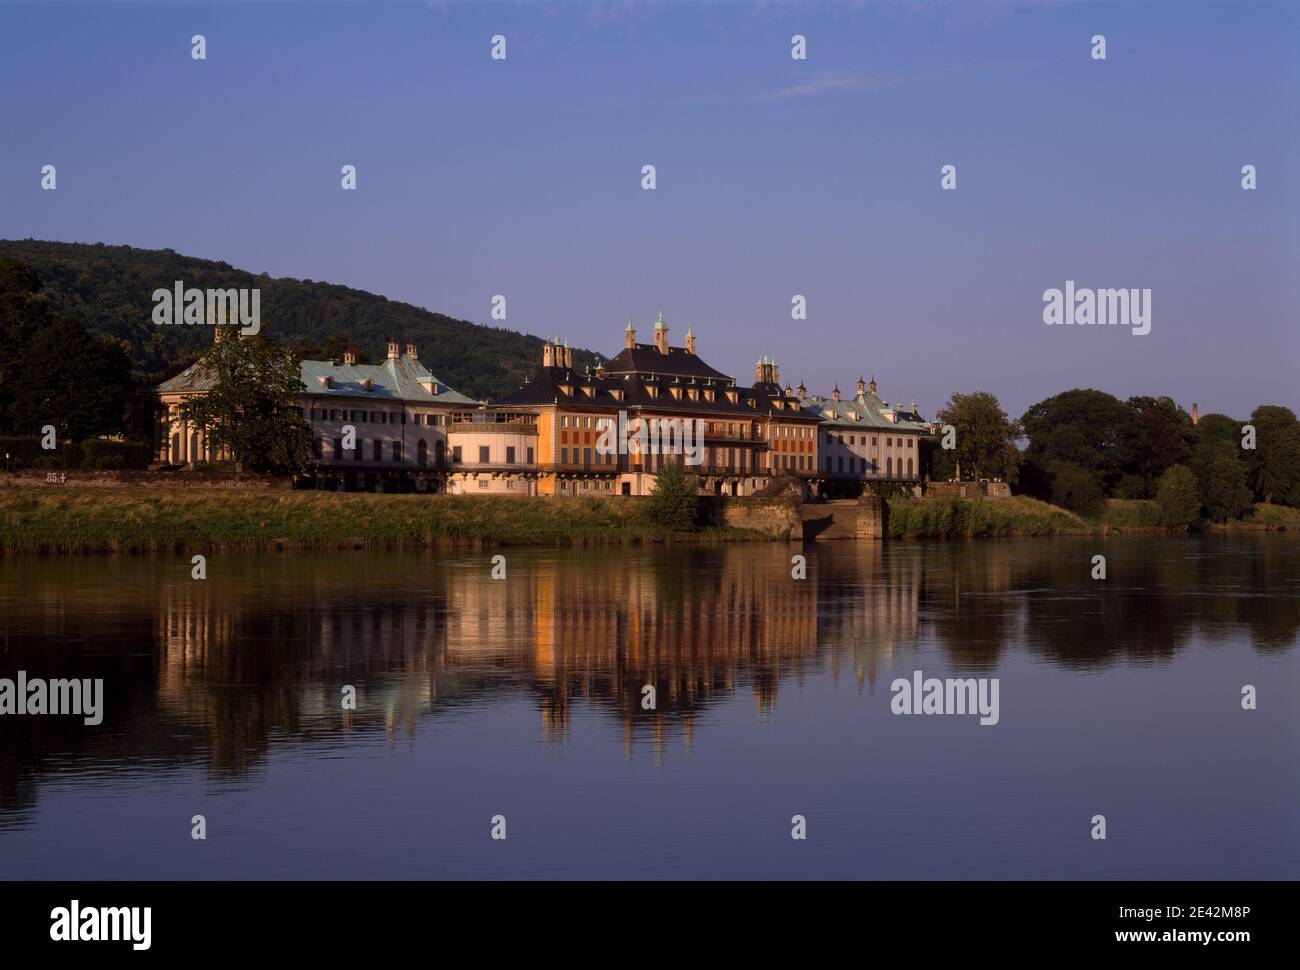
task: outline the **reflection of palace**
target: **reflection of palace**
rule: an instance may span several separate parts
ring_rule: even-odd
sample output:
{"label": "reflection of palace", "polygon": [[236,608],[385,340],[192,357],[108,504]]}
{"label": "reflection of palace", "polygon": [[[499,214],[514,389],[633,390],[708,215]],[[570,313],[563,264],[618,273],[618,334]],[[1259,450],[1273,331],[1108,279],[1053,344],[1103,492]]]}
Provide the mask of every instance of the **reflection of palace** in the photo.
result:
{"label": "reflection of palace", "polygon": [[[824,673],[878,694],[896,670],[911,670],[916,650],[937,648],[951,671],[994,670],[1011,643],[1055,666],[1093,670],[1120,663],[1167,661],[1192,639],[1248,637],[1260,653],[1292,649],[1300,626],[1300,601],[1290,593],[1295,555],[1275,536],[1236,541],[1233,554],[1152,556],[1142,540],[1109,540],[1108,563],[1127,577],[1125,584],[1095,584],[1089,578],[1090,542],[806,545],[807,579],[790,578],[790,546],[734,544],[716,547],[512,552],[506,581],[492,581],[487,560],[436,556],[224,557],[223,575],[191,582],[187,560],[0,561],[5,646],[0,674],[39,669],[48,676],[103,677],[107,731],[87,731],[79,721],[50,717],[7,723],[0,751],[0,806],[22,810],[51,766],[78,763],[130,767],[201,763],[218,775],[243,775],[264,762],[271,746],[335,744],[346,732],[384,731],[393,739],[413,739],[430,718],[461,717],[472,704],[487,718],[502,699],[533,706],[542,738],[562,741],[581,724],[611,727],[629,746],[646,739],[661,753],[675,737],[684,743],[724,706],[750,696],[761,718],[779,706],[779,686]],[[657,687],[656,710],[641,709],[641,688]],[[341,688],[357,687],[356,711],[343,711]]]}

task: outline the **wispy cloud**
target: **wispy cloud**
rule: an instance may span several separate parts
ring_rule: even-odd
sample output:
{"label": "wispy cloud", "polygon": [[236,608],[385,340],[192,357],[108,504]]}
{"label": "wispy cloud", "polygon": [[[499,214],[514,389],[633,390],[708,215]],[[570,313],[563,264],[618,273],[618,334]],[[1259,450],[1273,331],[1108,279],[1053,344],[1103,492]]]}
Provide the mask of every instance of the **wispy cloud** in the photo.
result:
{"label": "wispy cloud", "polygon": [[805,82],[751,96],[755,100],[769,100],[810,97],[847,90],[875,90],[895,87],[911,83],[943,79],[956,74],[955,70],[924,72],[883,72],[830,74]]}

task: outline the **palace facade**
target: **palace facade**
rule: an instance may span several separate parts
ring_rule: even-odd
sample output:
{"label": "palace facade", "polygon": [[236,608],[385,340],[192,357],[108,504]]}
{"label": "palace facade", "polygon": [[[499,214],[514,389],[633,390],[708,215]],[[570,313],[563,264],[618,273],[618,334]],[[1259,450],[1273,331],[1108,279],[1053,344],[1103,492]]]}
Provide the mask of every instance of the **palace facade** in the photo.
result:
{"label": "palace facade", "polygon": [[[746,386],[705,362],[697,353],[697,338],[689,328],[682,346],[673,346],[661,311],[649,343],[641,343],[629,319],[621,352],[593,370],[575,371],[570,347],[558,338],[543,344],[540,366],[522,387],[495,403],[478,402],[445,385],[420,362],[415,345],[390,343],[383,364],[358,364],[354,353],[334,361],[301,361],[300,414],[312,432],[312,481],[325,488],[520,495],[650,495],[662,463],[672,460],[697,477],[703,494],[741,496],[782,491],[804,495],[857,495],[870,482],[915,484],[922,480],[921,439],[933,433],[915,406],[890,405],[877,397],[877,383],[858,381],[857,396],[843,401],[837,386],[829,398],[781,385],[778,364],[767,356],[756,362],[753,385]],[[220,460],[201,429],[190,427],[178,415],[182,400],[211,390],[213,380],[199,363],[155,388],[161,404],[155,443],[158,462],[189,465]],[[684,427],[701,434],[688,440],[690,459],[637,446],[669,429],[679,434]]]}

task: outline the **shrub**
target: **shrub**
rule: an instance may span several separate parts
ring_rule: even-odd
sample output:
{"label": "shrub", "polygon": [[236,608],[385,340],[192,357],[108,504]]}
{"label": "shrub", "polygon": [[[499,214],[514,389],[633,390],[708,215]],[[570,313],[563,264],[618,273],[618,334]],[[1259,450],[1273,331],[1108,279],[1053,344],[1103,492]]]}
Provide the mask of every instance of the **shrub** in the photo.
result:
{"label": "shrub", "polygon": [[149,442],[138,440],[121,441],[105,439],[90,439],[82,442],[82,467],[89,469],[111,470],[134,469],[142,469],[148,466],[152,456],[152,450]]}
{"label": "shrub", "polygon": [[1191,526],[1199,520],[1201,505],[1195,476],[1185,465],[1175,465],[1164,471],[1159,480],[1155,500],[1161,524],[1172,528]]}
{"label": "shrub", "polygon": [[1103,511],[1105,503],[1104,491],[1097,475],[1074,463],[1061,462],[1052,467],[1052,478],[1051,491],[1052,503],[1084,516],[1095,516]]}
{"label": "shrub", "polygon": [[695,528],[698,502],[697,486],[694,478],[688,478],[679,463],[668,460],[655,476],[655,490],[651,496],[647,508],[648,519],[654,524],[670,531],[686,531]]}

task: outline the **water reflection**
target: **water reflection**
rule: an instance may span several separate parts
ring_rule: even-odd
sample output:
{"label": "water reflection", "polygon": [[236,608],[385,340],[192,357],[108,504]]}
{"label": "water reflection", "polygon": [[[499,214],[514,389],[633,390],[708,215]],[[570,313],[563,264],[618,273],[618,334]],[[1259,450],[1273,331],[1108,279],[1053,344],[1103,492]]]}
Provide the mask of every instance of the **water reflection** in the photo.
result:
{"label": "water reflection", "polygon": [[[774,712],[782,685],[824,679],[830,690],[880,691],[930,643],[955,671],[996,671],[1009,651],[1021,651],[1062,670],[1102,670],[1124,664],[1170,664],[1193,638],[1273,654],[1294,647],[1300,627],[1300,542],[1267,535],[1193,540],[1076,540],[935,545],[833,543],[807,547],[808,579],[791,579],[791,547],[762,545],[692,549],[509,551],[507,580],[491,580],[487,554],[452,558],[436,555],[212,556],[207,582],[191,581],[188,561],[136,559],[20,560],[0,563],[0,672],[104,678],[105,725],[90,729],[73,717],[5,717],[0,724],[0,827],[22,826],[44,780],[87,772],[157,770],[201,764],[216,778],[240,778],[263,762],[274,745],[296,745],[322,755],[357,732],[385,731],[393,743],[415,743],[421,725],[442,718],[489,718],[503,697],[524,698],[536,709],[538,738],[559,745],[569,738],[575,705],[601,712],[609,734],[629,749],[647,743],[661,758],[678,743],[687,752],[703,713],[716,703],[749,693],[760,719]],[[1106,554],[1109,580],[1090,579],[1091,557]],[[357,710],[341,711],[342,686],[357,686]],[[657,687],[657,710],[641,710],[642,686]]]}

